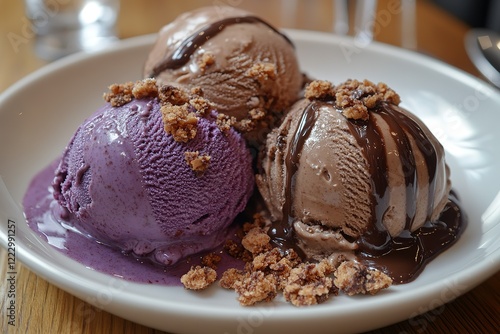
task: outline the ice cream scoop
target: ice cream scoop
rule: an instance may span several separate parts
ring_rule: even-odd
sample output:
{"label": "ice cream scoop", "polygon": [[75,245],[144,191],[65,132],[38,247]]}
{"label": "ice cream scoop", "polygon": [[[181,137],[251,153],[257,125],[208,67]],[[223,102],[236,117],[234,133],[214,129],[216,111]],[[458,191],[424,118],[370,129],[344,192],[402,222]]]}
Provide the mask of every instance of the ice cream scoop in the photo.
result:
{"label": "ice cream scoop", "polygon": [[214,6],[202,8],[182,14],[172,22],[161,29],[157,40],[146,61],[144,71],[145,77],[154,77],[160,82],[192,88],[201,88],[205,97],[211,101],[219,112],[235,119],[235,127],[254,141],[263,141],[271,125],[281,116],[281,112],[297,100],[302,86],[303,77],[297,60],[293,43],[284,35],[261,19],[245,11],[230,7]]}
{"label": "ice cream scoop", "polygon": [[139,256],[147,256],[163,265],[170,265],[189,255],[218,246],[226,239],[229,227],[238,213],[243,210],[252,192],[254,182],[250,154],[243,139],[234,129],[222,126],[217,120],[217,115],[206,100],[188,95],[179,90],[165,86],[158,88],[153,80],[145,80],[135,84],[115,85],[106,97],[111,102],[105,105],[79,127],[63,154],[54,182],[54,196],[64,209],[66,221],[80,232],[99,242]]}
{"label": "ice cream scoop", "polygon": [[[442,146],[425,125],[415,116],[399,106],[399,96],[384,84],[376,85],[368,81],[350,80],[336,87],[327,82],[316,81],[307,87],[306,98],[293,105],[281,126],[269,134],[257,181],[258,187],[269,209],[274,222],[269,232],[277,245],[285,248],[298,246],[306,257],[318,258],[339,254],[347,255],[361,252],[368,257],[383,257],[400,249],[415,248],[417,258],[424,252],[417,232],[431,222],[437,222],[449,201],[451,184]],[[450,238],[443,237],[441,248],[456,238],[456,233],[450,233]],[[436,240],[442,237],[440,232],[435,232]],[[435,249],[428,243],[428,248]]]}

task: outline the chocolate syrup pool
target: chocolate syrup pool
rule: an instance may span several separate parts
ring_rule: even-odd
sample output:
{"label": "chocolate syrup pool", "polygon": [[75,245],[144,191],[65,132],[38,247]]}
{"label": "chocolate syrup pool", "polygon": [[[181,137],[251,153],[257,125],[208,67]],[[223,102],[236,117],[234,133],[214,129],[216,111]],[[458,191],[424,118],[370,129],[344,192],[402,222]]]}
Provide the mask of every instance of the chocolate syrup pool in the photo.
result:
{"label": "chocolate syrup pool", "polygon": [[[365,156],[372,180],[372,219],[367,230],[357,241],[359,247],[356,253],[358,260],[369,266],[386,272],[396,284],[408,283],[416,278],[430,261],[452,245],[461,235],[466,225],[466,219],[460,208],[456,194],[451,192],[447,203],[438,219],[433,221],[430,219],[434,206],[433,199],[436,185],[437,155],[436,149],[417,123],[394,108],[390,103],[382,102],[372,111],[382,116],[389,126],[391,132],[399,138],[396,142],[398,154],[405,169],[406,199],[407,212],[404,231],[398,236],[393,238],[383,225],[382,220],[389,207],[388,194],[388,165],[386,160],[385,143],[375,122],[348,120],[348,126],[351,134],[357,141]],[[304,257],[304,253],[297,245],[293,228],[294,221],[293,208],[294,180],[303,146],[315,124],[320,107],[325,105],[333,107],[332,101],[312,101],[303,111],[285,157],[285,199],[282,210],[282,220],[274,222],[268,233],[274,245],[285,251],[291,247]],[[417,230],[412,229],[417,204],[417,173],[409,139],[406,133],[417,139],[416,144],[424,156],[428,172],[429,182],[429,199],[427,206],[427,222]]]}
{"label": "chocolate syrup pool", "polygon": [[[54,199],[51,189],[55,170],[58,162],[54,162],[34,177],[27,191],[23,200],[24,211],[29,227],[44,239],[52,246],[64,254],[91,269],[130,281],[141,283],[158,284],[177,286],[181,286],[180,277],[188,271],[192,265],[200,264],[203,253],[180,261],[177,265],[168,268],[152,263],[148,258],[138,258],[130,254],[125,254],[121,251],[99,243],[90,237],[83,235],[71,227],[71,222],[66,222],[60,218],[61,207]],[[243,263],[229,256],[221,247],[210,251],[220,255],[222,259],[218,266],[217,271],[220,276],[227,268],[243,268]]]}

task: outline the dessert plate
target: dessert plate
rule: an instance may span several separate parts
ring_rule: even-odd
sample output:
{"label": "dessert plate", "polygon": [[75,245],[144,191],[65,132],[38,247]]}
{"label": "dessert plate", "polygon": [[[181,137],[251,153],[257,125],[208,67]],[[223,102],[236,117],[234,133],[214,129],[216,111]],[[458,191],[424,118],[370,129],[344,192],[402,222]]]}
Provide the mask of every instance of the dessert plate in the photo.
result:
{"label": "dessert plate", "polygon": [[98,307],[129,320],[162,330],[182,333],[197,332],[200,327],[207,333],[243,332],[250,333],[278,331],[292,333],[317,332],[359,332],[377,328],[410,318],[450,301],[481,283],[500,268],[500,183],[500,151],[498,147],[500,136],[497,126],[500,121],[500,93],[480,80],[436,60],[397,48],[375,43],[365,46],[351,39],[316,32],[288,31],[296,46],[302,68],[309,76],[338,82],[351,78],[385,82],[400,94],[403,106],[420,116],[443,143],[452,173],[453,186],[459,195],[469,219],[468,227],[457,243],[434,260],[415,281],[405,285],[394,286],[376,296],[336,297],[318,306],[296,308],[279,299],[273,302],[252,307],[239,307],[234,292],[214,286],[201,293],[194,293],[179,287],[135,283],[92,270],[67,257],[49,245],[29,229],[24,219],[21,203],[23,195],[32,177],[58,156],[79,124],[103,103],[101,97],[109,84],[140,79],[143,64],[155,37],[144,36],[120,42],[114,48],[96,53],[70,56],[41,69],[10,87],[0,97],[0,238],[3,248],[7,245],[8,226],[15,225],[17,257],[24,265],[53,284]]}

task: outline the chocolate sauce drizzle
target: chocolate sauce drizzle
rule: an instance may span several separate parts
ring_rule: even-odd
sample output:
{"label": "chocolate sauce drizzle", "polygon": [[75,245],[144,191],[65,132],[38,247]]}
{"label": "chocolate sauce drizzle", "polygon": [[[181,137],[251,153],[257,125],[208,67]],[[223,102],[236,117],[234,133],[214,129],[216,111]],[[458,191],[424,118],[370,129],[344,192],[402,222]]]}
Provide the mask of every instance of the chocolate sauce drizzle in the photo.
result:
{"label": "chocolate sauce drizzle", "polygon": [[320,103],[312,102],[304,109],[285,158],[285,201],[282,210],[282,220],[280,224],[273,224],[268,233],[271,237],[272,243],[283,250],[292,248],[301,255],[304,253],[297,247],[293,241],[293,225],[294,219],[292,210],[293,202],[293,190],[295,187],[295,175],[298,168],[302,148],[310,133],[315,123],[317,110],[320,106]]}
{"label": "chocolate sauce drizzle", "polygon": [[149,76],[153,78],[157,76],[162,72],[168,69],[176,69],[181,67],[187,63],[196,50],[210,39],[218,34],[225,28],[230,25],[246,23],[259,23],[263,24],[276,33],[282,36],[289,44],[293,46],[293,44],[290,39],[275,28],[260,18],[253,16],[243,16],[241,17],[233,17],[227,18],[214,22],[203,27],[185,39],[176,50],[165,58],[157,65],[153,69]]}
{"label": "chocolate sauce drizzle", "polygon": [[[398,111],[389,103],[381,102],[371,112],[377,113],[387,124],[393,136],[403,169],[406,187],[406,218],[404,231],[397,237],[392,238],[383,225],[383,218],[389,207],[389,185],[388,164],[386,156],[386,146],[381,131],[373,116],[367,121],[353,120],[349,119],[347,123],[350,131],[361,148],[367,162],[372,184],[372,219],[367,230],[358,241],[358,257],[367,264],[388,272],[396,284],[411,281],[422,271],[426,263],[453,244],[462,232],[465,225],[465,219],[461,212],[454,194],[450,194],[449,201],[438,220],[431,221],[438,163],[437,151],[418,124],[406,115]],[[293,232],[294,217],[292,212],[295,174],[298,168],[301,150],[311,131],[317,118],[318,109],[325,104],[333,108],[331,101],[312,101],[304,110],[285,158],[285,202],[282,210],[283,216],[282,220],[274,223],[269,232],[274,244],[282,249],[293,247],[297,250]],[[416,164],[408,133],[412,138],[426,161],[429,181],[429,191],[426,224],[412,233],[411,231],[416,213],[418,189]]]}

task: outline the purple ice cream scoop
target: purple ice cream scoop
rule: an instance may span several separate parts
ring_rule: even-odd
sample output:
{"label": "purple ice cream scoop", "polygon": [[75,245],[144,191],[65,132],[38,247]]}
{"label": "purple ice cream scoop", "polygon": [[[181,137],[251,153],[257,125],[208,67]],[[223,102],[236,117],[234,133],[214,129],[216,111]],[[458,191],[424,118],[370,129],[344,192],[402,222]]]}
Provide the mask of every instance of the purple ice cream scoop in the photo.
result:
{"label": "purple ice cream scoop", "polygon": [[[216,113],[212,111],[198,118],[196,137],[186,142],[178,142],[164,130],[160,101],[156,97],[137,99],[116,108],[107,103],[80,126],[64,152],[54,180],[54,197],[65,210],[64,219],[77,230],[98,242],[141,256],[147,256],[164,265],[172,265],[187,256],[216,247],[226,239],[229,227],[235,218],[244,208],[252,192],[254,180],[251,164],[251,156],[242,137],[232,129],[222,131],[215,123]],[[208,167],[202,172],[195,172],[186,161],[185,152],[196,152],[201,156],[210,157]]]}

